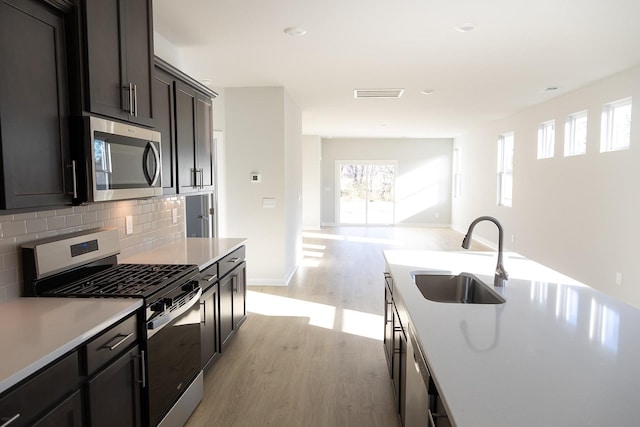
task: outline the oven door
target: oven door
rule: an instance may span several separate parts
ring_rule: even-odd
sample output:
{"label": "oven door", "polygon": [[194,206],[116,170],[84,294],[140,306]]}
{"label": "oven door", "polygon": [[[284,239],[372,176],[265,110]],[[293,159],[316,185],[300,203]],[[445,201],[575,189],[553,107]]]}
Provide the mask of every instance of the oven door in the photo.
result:
{"label": "oven door", "polygon": [[199,287],[175,300],[174,304],[161,313],[156,313],[153,318],[147,321],[147,346],[149,409],[149,419],[152,426],[157,425],[180,397],[200,371],[201,367],[200,328],[200,297],[203,291]]}

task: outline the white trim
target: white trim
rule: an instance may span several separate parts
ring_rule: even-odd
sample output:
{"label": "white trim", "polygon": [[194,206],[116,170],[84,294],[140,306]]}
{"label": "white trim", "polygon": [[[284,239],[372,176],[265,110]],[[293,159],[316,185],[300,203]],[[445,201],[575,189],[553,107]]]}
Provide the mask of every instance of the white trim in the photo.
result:
{"label": "white trim", "polygon": [[247,279],[247,285],[250,286],[280,286],[285,287],[288,285],[281,280],[275,279],[262,279],[258,278],[256,279]]}
{"label": "white trim", "polygon": [[277,279],[271,279],[251,278],[247,278],[247,286],[276,286],[287,287],[291,281],[298,269],[298,265],[296,265],[287,275],[284,281]]}

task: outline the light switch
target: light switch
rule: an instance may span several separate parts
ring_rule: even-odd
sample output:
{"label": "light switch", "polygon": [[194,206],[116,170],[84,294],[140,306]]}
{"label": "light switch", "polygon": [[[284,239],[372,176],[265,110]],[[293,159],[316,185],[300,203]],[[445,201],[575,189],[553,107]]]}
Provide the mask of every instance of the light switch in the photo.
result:
{"label": "light switch", "polygon": [[276,199],[274,198],[263,198],[262,201],[262,207],[265,208],[275,208],[276,206]]}
{"label": "light switch", "polygon": [[172,222],[173,224],[177,224],[178,220],[178,210],[177,208],[173,208],[172,211]]}

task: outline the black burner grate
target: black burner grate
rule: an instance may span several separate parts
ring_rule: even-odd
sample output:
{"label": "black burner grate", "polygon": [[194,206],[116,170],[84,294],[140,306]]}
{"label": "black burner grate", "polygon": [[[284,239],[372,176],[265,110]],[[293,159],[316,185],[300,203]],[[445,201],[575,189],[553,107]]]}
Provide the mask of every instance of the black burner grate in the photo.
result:
{"label": "black burner grate", "polygon": [[147,297],[179,279],[187,273],[197,272],[197,267],[190,265],[154,265],[132,264],[118,264],[108,269],[55,289],[46,294],[53,296],[95,296],[118,297]]}

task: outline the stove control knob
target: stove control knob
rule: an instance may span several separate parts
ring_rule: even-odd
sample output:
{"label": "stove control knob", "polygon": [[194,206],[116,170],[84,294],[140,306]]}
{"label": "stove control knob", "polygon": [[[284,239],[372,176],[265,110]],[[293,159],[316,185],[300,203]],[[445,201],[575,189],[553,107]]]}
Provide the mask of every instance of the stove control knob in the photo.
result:
{"label": "stove control knob", "polygon": [[190,281],[182,286],[182,290],[185,292],[190,292],[192,291],[198,286],[198,282],[196,281]]}
{"label": "stove control knob", "polygon": [[169,297],[166,297],[162,299],[163,302],[167,308],[172,306],[173,304],[173,299]]}
{"label": "stove control knob", "polygon": [[165,310],[165,302],[162,300],[161,300],[154,303],[150,306],[151,311],[156,312],[161,312]]}

